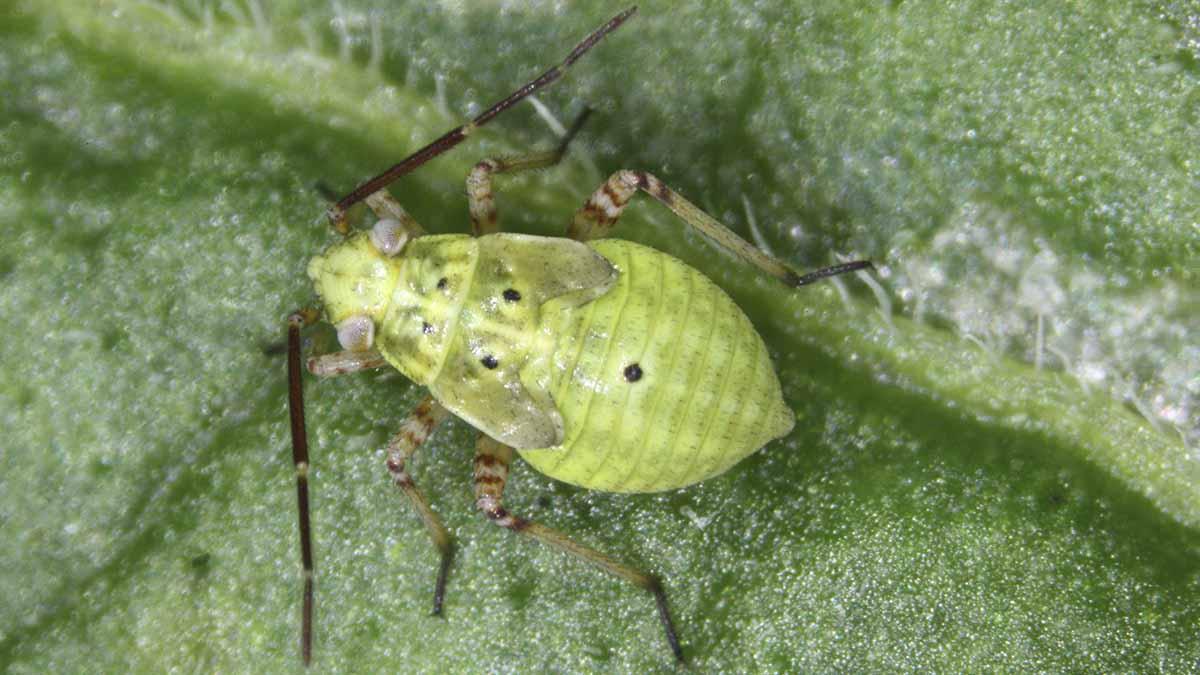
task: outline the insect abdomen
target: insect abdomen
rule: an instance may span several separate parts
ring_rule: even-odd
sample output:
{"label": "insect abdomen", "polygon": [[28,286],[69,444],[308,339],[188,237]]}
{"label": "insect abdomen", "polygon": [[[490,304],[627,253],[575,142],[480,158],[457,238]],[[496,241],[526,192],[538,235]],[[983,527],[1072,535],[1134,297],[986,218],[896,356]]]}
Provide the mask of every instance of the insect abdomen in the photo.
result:
{"label": "insect abdomen", "polygon": [[602,240],[589,244],[621,271],[617,282],[608,293],[582,306],[570,307],[551,301],[542,307],[541,330],[554,343],[522,373],[524,380],[546,382],[565,423],[564,444],[555,448],[520,451],[524,458],[546,475],[589,488],[620,492],[649,492],[681,487],[721,473],[769,441],[789,432],[794,422],[792,411],[784,404],[778,381],[763,342],[744,314],[729,297],[698,271],[659,251],[621,240]]}

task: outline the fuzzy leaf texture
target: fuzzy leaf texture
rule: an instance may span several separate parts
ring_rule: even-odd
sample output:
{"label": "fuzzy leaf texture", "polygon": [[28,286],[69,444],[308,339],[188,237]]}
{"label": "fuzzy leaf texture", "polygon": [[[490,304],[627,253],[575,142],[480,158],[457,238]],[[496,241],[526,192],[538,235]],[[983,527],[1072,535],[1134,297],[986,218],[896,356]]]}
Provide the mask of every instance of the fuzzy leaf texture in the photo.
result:
{"label": "fuzzy leaf texture", "polygon": [[[855,3],[649,3],[539,100],[564,124],[586,103],[597,111],[561,167],[497,181],[504,228],[555,235],[602,178],[620,168],[645,168],[799,270],[835,263],[839,254],[877,261],[876,288],[853,276],[791,292],[718,252],[642,196],[613,233],[672,253],[706,272],[738,301],[768,341],[798,428],[720,477],[681,491],[631,497],[588,492],[558,484],[516,463],[506,505],[664,578],[688,657],[700,672],[1079,670],[1182,671],[1200,667],[1200,283],[1200,86],[1200,20],[1194,3]],[[299,561],[282,355],[283,316],[313,300],[303,268],[332,239],[315,182],[346,190],[537,74],[616,10],[602,3],[311,3],[253,0],[10,0],[0,3],[0,356],[0,669],[13,672],[299,671]],[[459,542],[443,619],[429,617],[437,557],[418,521],[387,478],[380,449],[422,393],[393,372],[308,382],[317,574],[316,670],[357,672],[673,671],[650,597],[586,566],[487,524],[471,507],[472,430],[457,421],[442,427],[414,463],[414,475]],[[553,145],[555,134],[531,104],[522,104],[453,152],[398,183],[393,193],[431,231],[463,231],[468,223],[462,180],[475,160]],[[330,332],[316,330],[311,346],[332,349]]]}

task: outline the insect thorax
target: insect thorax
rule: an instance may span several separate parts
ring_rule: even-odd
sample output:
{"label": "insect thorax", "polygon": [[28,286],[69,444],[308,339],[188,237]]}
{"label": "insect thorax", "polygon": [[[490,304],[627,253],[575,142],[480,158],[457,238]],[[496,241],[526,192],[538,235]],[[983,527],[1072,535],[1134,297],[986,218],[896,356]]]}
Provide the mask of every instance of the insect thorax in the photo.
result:
{"label": "insect thorax", "polygon": [[471,296],[477,270],[479,247],[477,241],[466,235],[437,235],[417,238],[407,245],[401,256],[403,263],[400,274],[392,291],[388,308],[378,327],[377,346],[391,364],[416,383],[427,386],[437,378],[453,346],[464,307]]}
{"label": "insect thorax", "polygon": [[416,383],[427,386],[444,406],[485,433],[514,447],[546,447],[561,442],[563,421],[545,389],[527,386],[520,375],[530,355],[538,349],[541,304],[552,298],[581,305],[606,292],[617,275],[609,262],[586,245],[570,240],[514,234],[498,234],[475,238],[465,235],[440,235],[421,237],[409,243],[400,257],[403,262],[376,337],[376,346],[389,362]]}

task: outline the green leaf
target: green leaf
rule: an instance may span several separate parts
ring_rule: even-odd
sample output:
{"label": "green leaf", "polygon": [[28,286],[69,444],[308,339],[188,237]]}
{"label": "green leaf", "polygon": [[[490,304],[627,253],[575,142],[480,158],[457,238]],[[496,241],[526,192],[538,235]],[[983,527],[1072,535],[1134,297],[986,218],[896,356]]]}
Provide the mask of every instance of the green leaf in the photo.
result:
{"label": "green leaf", "polygon": [[[798,429],[718,478],[671,494],[623,496],[577,491],[515,464],[506,506],[663,577],[689,659],[702,671],[915,670],[1189,670],[1200,661],[1200,385],[1198,17],[1186,7],[1103,2],[1059,8],[964,3],[760,3],[650,3],[541,99],[562,120],[588,102],[597,111],[564,166],[501,182],[500,215],[509,230],[557,234],[586,195],[616,168],[646,168],[800,269],[831,264],[834,252],[876,260],[879,295],[855,278],[788,292],[710,248],[646,199],[616,232],[675,254],[708,273],[744,307],[771,346]],[[0,667],[13,672],[274,671],[299,668],[299,552],[281,356],[282,317],[310,301],[305,261],[330,240],[316,181],[344,191],[545,69],[615,10],[597,3],[429,6],[372,11],[372,4],[193,0],[173,2],[29,0],[0,5],[0,312],[8,333],[0,345],[0,570]],[[316,667],[344,671],[672,670],[649,596],[490,525],[472,511],[472,429],[453,421],[422,450],[413,473],[459,542],[443,619],[428,617],[437,555],[383,470],[381,447],[422,393],[392,372],[308,383],[317,551]],[[462,231],[468,222],[462,182],[473,161],[554,142],[544,122],[524,104],[392,190],[433,231]]]}

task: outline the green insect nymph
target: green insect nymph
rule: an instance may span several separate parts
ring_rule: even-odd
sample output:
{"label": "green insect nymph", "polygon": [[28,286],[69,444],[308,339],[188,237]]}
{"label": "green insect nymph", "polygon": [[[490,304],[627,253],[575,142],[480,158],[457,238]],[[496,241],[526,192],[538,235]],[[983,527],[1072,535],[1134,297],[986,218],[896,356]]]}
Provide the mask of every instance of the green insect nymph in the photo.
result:
{"label": "green insect nymph", "polygon": [[[415,383],[427,387],[439,404],[493,439],[516,449],[535,468],[549,476],[591,489],[620,492],[646,492],[679,488],[721,473],[769,441],[788,433],[794,424],[763,343],[741,310],[704,275],[662,252],[625,241],[607,239],[586,244],[572,240],[501,233],[474,238],[467,235],[428,236],[413,240],[397,257],[386,257],[363,235],[353,236],[313,260],[308,271],[334,323],[363,315],[374,323],[374,346],[386,360]],[[519,300],[504,299],[509,289],[519,289]],[[639,376],[626,377],[634,365]]]}
{"label": "green insect nymph", "polygon": [[[719,246],[792,287],[871,265],[862,260],[801,275],[752,246],[648,173],[624,170],[614,173],[576,213],[564,239],[499,232],[492,190],[492,176],[557,164],[588,113],[581,115],[556,150],[514,159],[488,159],[477,164],[466,180],[473,234],[427,235],[383,187],[452,146],[521,98],[554,81],[588,49],[634,14],[629,8],[589,35],[564,61],[491,108],[350,193],[330,209],[331,220],[346,237],[309,262],[308,272],[344,351],[308,358],[308,371],[329,376],[391,365],[430,393],[407,418],[387,447],[387,466],[395,484],[407,494],[443,556],[435,589],[434,612],[440,612],[453,548],[449,535],[404,466],[443,418],[454,415],[479,430],[474,469],[476,507],[492,522],[575,555],[654,594],[670,648],[680,662],[684,657],[659,579],[574,542],[559,532],[507,512],[501,502],[514,449],[531,466],[550,477],[590,489],[618,492],[652,492],[680,488],[720,474],[770,441],[789,433],[794,423],[764,343],[739,307],[703,274],[665,253],[632,242],[605,238],[637,191],[645,191]],[[313,590],[312,550],[307,488],[308,458],[302,399],[300,329],[318,318],[317,310],[303,310],[289,317],[289,389],[300,514],[301,553],[305,572],[302,653],[306,664],[311,658]],[[379,218],[371,230],[351,233],[345,222],[346,208],[365,200]]]}

